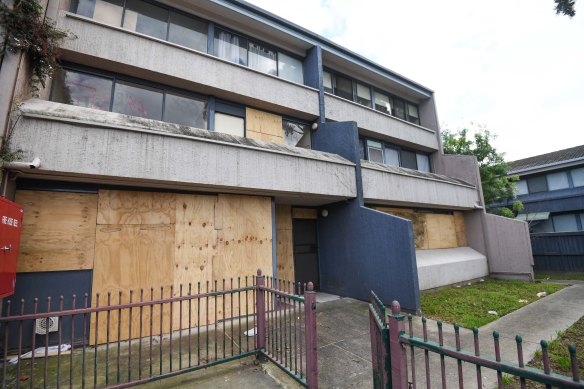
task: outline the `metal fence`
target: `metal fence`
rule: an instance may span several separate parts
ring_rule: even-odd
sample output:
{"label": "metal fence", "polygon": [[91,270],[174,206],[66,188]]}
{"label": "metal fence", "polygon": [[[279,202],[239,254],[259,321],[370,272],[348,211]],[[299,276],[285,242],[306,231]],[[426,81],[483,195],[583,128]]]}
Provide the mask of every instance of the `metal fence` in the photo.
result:
{"label": "metal fence", "polygon": [[[3,358],[1,376],[2,388],[36,387],[123,388],[174,376],[253,355],[266,356],[293,377],[306,386],[317,387],[316,371],[310,363],[316,360],[314,293],[312,287],[269,278],[269,287],[259,271],[257,276],[201,283],[194,285],[135,291],[103,295],[96,294],[93,306],[89,306],[86,294],[79,309],[76,295],[71,296],[72,309],[64,310],[64,298],[60,297],[56,311],[51,309],[51,297],[47,298],[45,312],[39,312],[39,300],[34,298],[32,313],[25,311],[26,302],[22,300],[16,304],[6,301],[4,317],[0,317],[0,332]],[[280,285],[289,285],[287,292]],[[302,291],[304,296],[292,293]]]}
{"label": "metal fence", "polygon": [[[399,302],[393,301],[390,314],[386,318],[383,304],[372,291],[370,308],[371,328],[376,333],[371,335],[372,345],[373,373],[375,388],[415,389],[421,382],[427,389],[438,382],[445,389],[447,385],[447,377],[457,376],[459,388],[464,388],[463,364],[469,364],[475,368],[477,389],[483,387],[483,368],[496,372],[498,389],[504,387],[503,373],[517,378],[521,387],[525,389],[527,381],[545,384],[548,387],[561,387],[584,388],[584,381],[580,380],[575,348],[572,344],[569,348],[572,377],[551,373],[547,342],[541,341],[541,348],[544,370],[525,366],[521,337],[515,337],[516,345],[517,363],[502,360],[498,332],[493,333],[495,356],[486,355],[480,351],[479,333],[477,329],[473,330],[474,350],[462,350],[459,327],[455,325],[454,347],[445,345],[442,323],[437,323],[438,337],[437,341],[428,339],[427,319],[422,318],[422,338],[414,336],[412,315],[407,316],[408,332],[405,328],[406,317],[401,314]],[[439,370],[432,371],[431,357],[439,358]],[[456,373],[451,371],[452,366],[446,360],[456,362]],[[380,357],[384,359],[385,364],[380,362]],[[381,336],[384,330],[388,336]],[[422,363],[416,364],[417,357]],[[422,371],[417,371],[422,366]]]}
{"label": "metal fence", "polygon": [[534,261],[534,272],[580,272],[584,273],[584,232],[567,232],[565,233],[551,233],[531,234],[531,242]]}

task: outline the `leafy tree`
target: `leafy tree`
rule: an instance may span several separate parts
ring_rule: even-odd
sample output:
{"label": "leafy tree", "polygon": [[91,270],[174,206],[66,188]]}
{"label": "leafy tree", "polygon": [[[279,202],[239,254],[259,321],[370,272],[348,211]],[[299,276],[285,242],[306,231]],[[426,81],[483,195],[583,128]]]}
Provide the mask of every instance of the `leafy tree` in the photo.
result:
{"label": "leafy tree", "polygon": [[442,135],[443,149],[445,154],[454,154],[471,155],[476,157],[478,162],[485,203],[489,212],[501,214],[508,217],[514,217],[522,208],[521,202],[516,202],[512,209],[503,210],[490,206],[494,203],[515,198],[515,183],[520,178],[517,176],[508,176],[509,168],[508,163],[504,159],[504,153],[499,153],[492,143],[496,137],[487,129],[480,127],[473,134],[472,139],[469,134],[469,129],[462,129],[456,132],[452,132],[448,130],[442,131]]}
{"label": "leafy tree", "polygon": [[575,16],[575,0],[554,0],[555,4],[555,8],[556,14],[562,14],[570,17],[571,18]]}

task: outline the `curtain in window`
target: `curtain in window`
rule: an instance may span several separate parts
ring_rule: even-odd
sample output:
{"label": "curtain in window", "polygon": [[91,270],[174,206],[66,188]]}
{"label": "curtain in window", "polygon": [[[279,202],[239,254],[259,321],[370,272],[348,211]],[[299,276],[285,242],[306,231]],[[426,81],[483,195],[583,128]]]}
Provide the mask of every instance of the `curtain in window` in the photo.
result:
{"label": "curtain in window", "polygon": [[255,43],[251,42],[249,44],[249,61],[248,65],[249,67],[262,72],[273,75],[277,75],[277,56],[276,52],[263,47]]}
{"label": "curtain in window", "polygon": [[240,52],[240,39],[238,36],[222,31],[220,31],[217,35],[215,42],[216,47],[215,48],[218,57],[237,63],[244,65],[246,61],[241,57]]}

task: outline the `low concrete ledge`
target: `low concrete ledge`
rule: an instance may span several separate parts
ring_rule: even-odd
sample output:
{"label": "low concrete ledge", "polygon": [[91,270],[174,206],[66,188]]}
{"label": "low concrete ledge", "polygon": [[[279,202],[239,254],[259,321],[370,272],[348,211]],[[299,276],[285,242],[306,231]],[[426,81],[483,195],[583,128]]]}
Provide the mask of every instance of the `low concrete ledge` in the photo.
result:
{"label": "low concrete ledge", "polygon": [[42,161],[41,169],[29,170],[27,174],[50,174],[64,176],[102,177],[128,181],[125,185],[133,185],[132,181],[143,180],[174,185],[183,189],[240,192],[268,195],[284,194],[293,197],[318,197],[324,202],[356,197],[354,164],[337,155],[237,137],[203,130],[124,115],[32,99],[21,106],[22,116],[16,126],[10,143],[12,148],[25,150],[26,157],[39,156]]}
{"label": "low concrete ledge", "polygon": [[420,290],[426,290],[478,278],[489,275],[487,260],[485,256],[469,247],[458,247],[460,248],[424,250],[416,250],[416,257]]}
{"label": "low concrete ledge", "polygon": [[361,160],[362,170],[364,200],[368,203],[443,208],[452,209],[474,209],[479,199],[478,191],[475,187],[463,181],[456,179],[436,174],[420,172],[414,170],[396,167]]}

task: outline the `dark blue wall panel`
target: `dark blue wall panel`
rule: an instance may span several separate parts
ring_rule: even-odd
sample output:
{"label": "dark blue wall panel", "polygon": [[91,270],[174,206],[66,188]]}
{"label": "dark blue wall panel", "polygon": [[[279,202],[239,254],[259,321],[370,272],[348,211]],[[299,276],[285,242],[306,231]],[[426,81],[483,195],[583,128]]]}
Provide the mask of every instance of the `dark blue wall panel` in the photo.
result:
{"label": "dark blue wall panel", "polygon": [[[88,305],[91,305],[91,296],[92,274],[91,269],[82,271],[68,271],[21,273],[17,273],[15,294],[3,300],[2,314],[6,315],[7,301],[11,300],[11,314],[20,313],[21,300],[24,299],[25,303],[24,314],[33,313],[34,305],[34,299],[38,298],[37,312],[47,312],[47,297],[51,297],[51,311],[59,310],[60,296],[63,296],[64,309],[72,309],[72,295],[76,294],[76,308],[82,308],[84,303],[84,294],[88,293]],[[32,321],[26,321],[23,326],[23,347],[29,347],[32,343]],[[17,349],[18,326],[12,324],[9,328],[8,345],[10,349]],[[62,319],[63,343],[71,343],[71,318]],[[79,316],[75,320],[75,343],[81,342],[83,334],[83,317]],[[53,332],[49,337],[50,344],[57,344],[57,333]],[[36,343],[44,344],[45,336],[36,335]],[[86,333],[89,334],[89,317],[88,315]],[[0,336],[4,337],[4,329],[1,330]]]}
{"label": "dark blue wall panel", "polygon": [[338,154],[351,161],[356,163],[358,198],[324,207],[328,212],[328,217],[318,217],[318,236],[321,291],[368,301],[370,290],[374,290],[387,305],[393,300],[398,300],[405,309],[419,310],[419,289],[412,226],[410,221],[364,207],[362,194],[361,175],[357,127],[355,122],[344,122],[340,123],[321,123],[313,138],[312,148]]}
{"label": "dark blue wall panel", "polygon": [[324,94],[322,74],[323,65],[322,64],[322,52],[320,46],[315,46],[308,51],[303,64],[304,81],[305,85],[315,88],[319,90],[319,110],[320,122],[325,122],[324,99]]}
{"label": "dark blue wall panel", "polygon": [[584,232],[572,232],[568,233],[531,234],[531,241],[534,260],[534,271],[539,272],[584,272]]}

